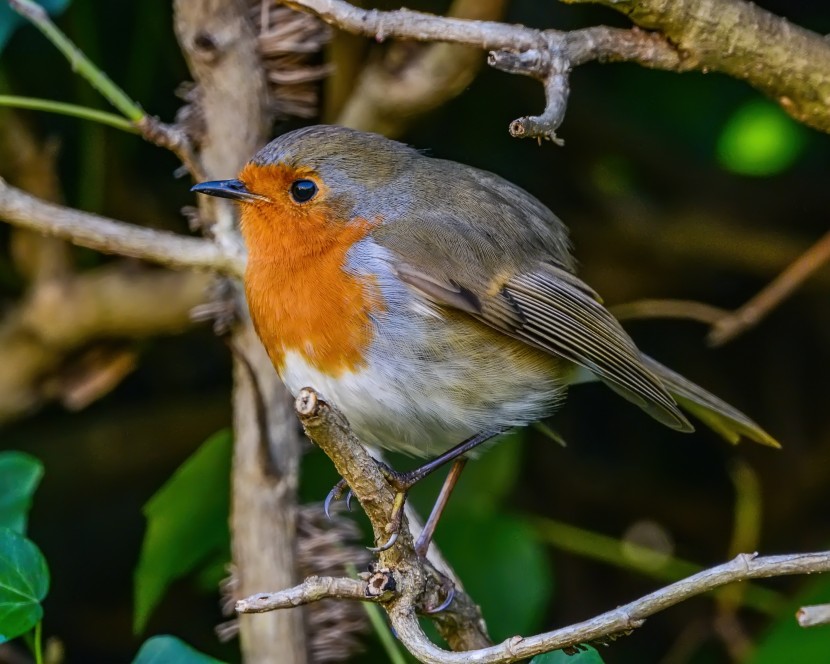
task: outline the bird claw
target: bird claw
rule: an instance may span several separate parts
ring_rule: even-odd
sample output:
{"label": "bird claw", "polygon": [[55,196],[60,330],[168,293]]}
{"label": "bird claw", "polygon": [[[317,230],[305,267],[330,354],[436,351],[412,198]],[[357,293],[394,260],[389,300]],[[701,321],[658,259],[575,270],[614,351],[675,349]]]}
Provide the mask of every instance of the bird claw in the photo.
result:
{"label": "bird claw", "polygon": [[353,494],[351,490],[348,486],[345,480],[341,479],[331,490],[328,494],[324,502],[324,512],[328,519],[332,520],[331,507],[334,501],[340,500],[345,490],[348,490],[345,500],[348,511],[351,511],[351,501]]}
{"label": "bird claw", "polygon": [[443,602],[439,606],[432,608],[422,610],[425,615],[433,615],[444,611],[451,605],[456,595],[456,587],[450,582],[447,587],[446,596]]}
{"label": "bird claw", "polygon": [[375,553],[379,553],[387,550],[391,548],[396,542],[399,536],[399,533],[396,529],[385,543],[380,545],[376,547],[367,547],[368,551]]}

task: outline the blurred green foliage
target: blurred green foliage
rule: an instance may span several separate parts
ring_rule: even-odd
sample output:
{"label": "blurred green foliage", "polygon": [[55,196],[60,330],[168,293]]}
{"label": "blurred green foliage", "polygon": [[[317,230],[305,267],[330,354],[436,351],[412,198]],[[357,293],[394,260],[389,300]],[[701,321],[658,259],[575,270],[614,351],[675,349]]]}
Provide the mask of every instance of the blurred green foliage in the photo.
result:
{"label": "blurred green foliage", "polygon": [[199,652],[175,637],[169,636],[156,636],[147,640],[141,648],[132,664],[223,664],[220,660],[211,657]]}
{"label": "blurred green foliage", "polygon": [[4,642],[27,633],[37,625],[43,616],[43,609],[41,603],[49,589],[49,573],[45,558],[35,544],[19,533],[3,526],[0,530],[0,642]]}
{"label": "blurred green foliage", "polygon": [[137,634],[143,632],[151,612],[159,602],[170,583],[188,573],[217,553],[223,554],[226,561],[229,557],[228,519],[230,494],[230,466],[232,451],[232,438],[229,430],[223,430],[210,438],[183,464],[145,506],[144,513],[147,519],[147,527],[134,580],[135,598],[134,629]]}

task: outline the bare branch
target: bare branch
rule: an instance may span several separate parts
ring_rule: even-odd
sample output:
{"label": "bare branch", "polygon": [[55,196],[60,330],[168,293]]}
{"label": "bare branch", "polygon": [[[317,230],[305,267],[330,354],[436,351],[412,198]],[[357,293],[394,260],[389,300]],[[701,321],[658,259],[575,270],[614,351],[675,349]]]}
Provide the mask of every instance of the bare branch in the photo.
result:
{"label": "bare branch", "polygon": [[817,242],[755,296],[735,311],[724,316],[715,322],[708,336],[708,342],[715,346],[723,345],[759,322],[817,271],[830,260],[830,231]]}
{"label": "bare branch", "polygon": [[796,614],[796,619],[801,627],[809,627],[830,624],[830,604],[823,604],[821,605],[814,605],[801,607]]}
{"label": "bare branch", "polygon": [[[586,29],[567,33],[553,30],[541,31],[521,26],[495,22],[442,17],[404,9],[386,12],[361,9],[341,0],[291,0],[287,5],[314,13],[327,22],[347,31],[376,38],[379,42],[391,38],[452,43],[494,51],[489,62],[491,66],[513,73],[533,76],[544,83],[547,103],[543,115],[523,117],[510,124],[510,131],[513,136],[556,140],[555,131],[563,119],[568,93],[567,77],[571,67],[592,60],[643,60],[647,66],[680,69],[682,65],[680,56],[666,39],[637,30],[622,30],[603,27]],[[351,114],[344,114],[343,119],[347,124],[355,121]]]}
{"label": "bare branch", "polygon": [[728,311],[705,303],[689,300],[661,299],[645,299],[627,303],[610,306],[609,309],[618,320],[658,318],[667,318],[686,319],[711,325],[729,313]]}
{"label": "bare branch", "polygon": [[[289,0],[288,5],[311,12],[339,28],[382,41],[390,38],[454,43],[492,51],[489,65],[512,73],[528,75],[544,82],[547,106],[541,115],[517,119],[509,126],[512,136],[556,140],[555,131],[563,119],[568,93],[567,79],[571,68],[589,61],[632,61],[647,67],[676,71],[719,71],[746,81],[777,101],[794,118],[824,131],[830,131],[830,106],[825,102],[830,92],[830,45],[819,35],[798,27],[743,0],[685,0],[668,4],[657,0],[638,2],[631,0],[568,0],[572,2],[599,1],[627,14],[641,27],[653,31],[615,29],[601,26],[574,31],[536,30],[518,25],[443,17],[402,9],[388,12],[360,9],[342,0]],[[722,43],[730,43],[730,49],[722,49]]]}
{"label": "bare branch", "polygon": [[[434,568],[415,554],[405,518],[396,546],[380,553],[373,577],[356,580],[312,577],[299,586],[276,593],[259,594],[237,604],[237,610],[248,612],[287,608],[330,597],[378,601],[385,607],[397,636],[415,657],[428,664],[508,663],[553,650],[572,647],[582,643],[607,640],[641,626],[648,617],[689,598],[728,584],[755,578],[824,572],[830,572],[830,552],[759,557],[755,554],[741,554],[728,563],[694,574],[626,605],[586,621],[546,633],[528,637],[513,637],[498,645],[483,647],[486,636],[477,608],[463,592],[458,592],[446,612],[432,616],[453,650],[465,652],[452,652],[433,645],[421,629],[417,613],[433,601],[437,588]],[[296,401],[295,407],[307,434],[328,455],[354,492],[372,523],[377,541],[384,541],[388,535],[385,529],[392,511],[393,494],[381,469],[354,436],[344,417],[309,388],[303,388]],[[381,580],[373,586],[372,578]]]}
{"label": "bare branch", "polygon": [[239,277],[244,273],[244,257],[227,253],[214,243],[208,240],[186,237],[165,231],[150,229],[106,218],[101,216],[46,202],[12,186],[0,178],[0,218],[16,226],[70,241],[77,245],[108,253],[138,258],[175,268],[191,268],[208,270]]}
{"label": "bare branch", "polygon": [[366,581],[341,577],[323,577],[313,576],[307,578],[302,584],[293,588],[273,593],[262,593],[237,601],[235,608],[238,613],[258,613],[304,605],[327,598],[378,601],[378,596],[370,597],[367,592],[369,585]]}
{"label": "bare branch", "polygon": [[729,583],[755,578],[824,572],[830,572],[830,551],[809,554],[795,554],[757,558],[755,554],[742,554],[725,564],[704,571],[668,586],[628,604],[586,621],[547,633],[529,637],[513,637],[495,646],[468,653],[452,653],[436,647],[424,635],[413,613],[390,611],[390,619],[400,639],[415,657],[426,664],[498,664],[512,662],[546,652],[623,634],[643,625],[646,618],[685,600]]}
{"label": "bare branch", "polygon": [[[307,434],[333,461],[338,472],[346,481],[371,521],[377,542],[387,541],[389,535],[386,529],[391,517],[393,501],[393,492],[378,464],[355,437],[342,414],[321,399],[313,389],[305,388],[299,393],[295,407]],[[444,600],[444,575],[416,554],[406,516],[404,516],[396,545],[380,553],[376,571],[391,572],[395,581],[394,595],[385,605],[389,611],[394,606],[402,606],[407,612],[439,606]],[[489,645],[490,641],[478,608],[464,592],[457,588],[455,596],[446,611],[432,616],[440,632],[454,650],[467,650]]]}
{"label": "bare branch", "polygon": [[672,43],[683,56],[682,68],[710,72],[717,71],[745,81],[774,100],[795,119],[822,131],[830,132],[830,43],[821,35],[795,25],[745,0],[598,0],[563,0],[572,3],[595,3],[605,5],[625,14],[635,23],[644,29],[657,31]]}

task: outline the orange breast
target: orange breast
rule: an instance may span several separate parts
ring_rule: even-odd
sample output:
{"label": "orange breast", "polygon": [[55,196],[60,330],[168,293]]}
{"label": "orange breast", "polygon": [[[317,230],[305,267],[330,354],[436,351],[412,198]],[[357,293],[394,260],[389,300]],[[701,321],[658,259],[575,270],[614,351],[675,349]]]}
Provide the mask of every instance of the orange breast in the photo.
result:
{"label": "orange breast", "polygon": [[347,251],[370,231],[372,224],[364,219],[348,220],[335,219],[329,206],[322,204],[298,206],[281,195],[298,175],[297,170],[282,165],[270,166],[247,166],[240,176],[250,190],[271,196],[273,202],[242,206],[242,229],[249,252],[245,283],[246,293],[254,325],[277,371],[282,372],[286,352],[296,351],[313,367],[329,375],[337,375],[362,367],[373,333],[370,315],[385,308],[377,284],[373,279],[355,276],[344,271]]}

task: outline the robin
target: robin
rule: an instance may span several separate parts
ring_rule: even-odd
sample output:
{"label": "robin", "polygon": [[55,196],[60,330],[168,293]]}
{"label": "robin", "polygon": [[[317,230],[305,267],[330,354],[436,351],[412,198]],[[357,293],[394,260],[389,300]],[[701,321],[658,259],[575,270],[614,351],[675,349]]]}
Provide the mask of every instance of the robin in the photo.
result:
{"label": "robin", "polygon": [[[429,157],[406,145],[377,135],[335,126],[312,126],[282,135],[260,150],[234,179],[197,184],[193,191],[234,200],[240,204],[241,230],[248,249],[245,289],[253,323],[280,377],[293,394],[310,385],[341,409],[357,436],[369,445],[434,459],[413,472],[389,475],[398,491],[397,518],[407,491],[415,482],[447,461],[455,461],[438,503],[416,546],[424,554],[440,511],[465,462],[475,448],[510,428],[523,426],[550,415],[563,400],[569,385],[597,379],[665,425],[682,433],[694,430],[679,405],[734,443],[742,436],[777,448],[778,443],[747,416],[640,352],[594,291],[576,276],[566,227],[546,206],[525,191],[497,175],[465,165]],[[391,539],[377,549],[393,545],[399,524],[393,524]]]}

